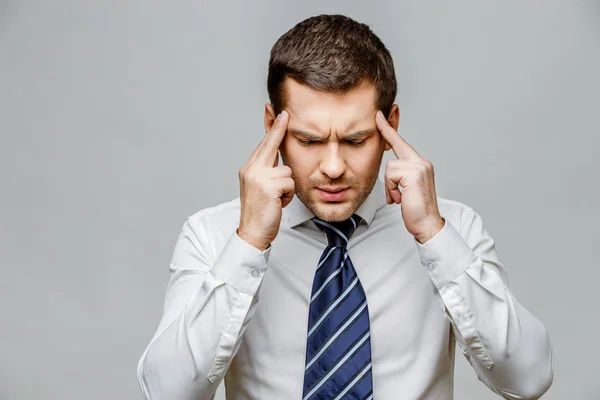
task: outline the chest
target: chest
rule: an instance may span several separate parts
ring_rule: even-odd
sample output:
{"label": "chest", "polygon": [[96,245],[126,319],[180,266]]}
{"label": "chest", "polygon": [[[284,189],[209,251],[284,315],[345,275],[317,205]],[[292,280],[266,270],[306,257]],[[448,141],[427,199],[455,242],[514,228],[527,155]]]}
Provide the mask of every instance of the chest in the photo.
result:
{"label": "chest", "polygon": [[[401,230],[389,232],[385,235],[356,237],[348,252],[366,294],[370,321],[372,353],[373,359],[389,357],[405,357],[412,354],[424,331],[446,323],[436,298],[436,290],[420,262],[418,251],[411,236]],[[315,269],[326,244],[296,231],[283,231],[274,243],[269,259],[269,266],[259,291],[257,311],[248,325],[244,340],[247,350],[270,354],[277,357],[302,362],[305,354],[309,305]]]}

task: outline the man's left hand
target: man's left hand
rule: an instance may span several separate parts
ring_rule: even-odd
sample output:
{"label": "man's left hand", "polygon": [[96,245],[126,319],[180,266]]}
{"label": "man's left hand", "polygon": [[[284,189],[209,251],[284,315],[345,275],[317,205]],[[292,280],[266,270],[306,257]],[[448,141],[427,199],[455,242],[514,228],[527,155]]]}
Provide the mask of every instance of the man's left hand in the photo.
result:
{"label": "man's left hand", "polygon": [[434,236],[443,228],[445,221],[441,216],[438,209],[434,178],[434,168],[430,161],[420,156],[412,146],[408,144],[388,122],[379,110],[376,116],[376,123],[380,132],[393,151],[397,158],[387,162],[384,180],[385,184],[386,198],[388,204],[402,204],[401,211],[406,228],[416,239],[419,243],[423,244]]}

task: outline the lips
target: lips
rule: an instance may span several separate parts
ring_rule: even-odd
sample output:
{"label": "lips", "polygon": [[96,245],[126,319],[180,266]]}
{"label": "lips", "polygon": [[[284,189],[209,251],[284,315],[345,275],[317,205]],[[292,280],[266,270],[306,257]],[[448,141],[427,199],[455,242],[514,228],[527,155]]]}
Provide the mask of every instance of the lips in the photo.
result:
{"label": "lips", "polygon": [[337,193],[342,191],[348,189],[348,187],[330,187],[332,188],[324,187],[318,187],[317,189],[327,192],[332,193]]}
{"label": "lips", "polygon": [[327,187],[325,188],[321,187],[317,187],[316,189],[321,199],[322,200],[328,202],[337,202],[342,201],[349,191],[349,187]]}

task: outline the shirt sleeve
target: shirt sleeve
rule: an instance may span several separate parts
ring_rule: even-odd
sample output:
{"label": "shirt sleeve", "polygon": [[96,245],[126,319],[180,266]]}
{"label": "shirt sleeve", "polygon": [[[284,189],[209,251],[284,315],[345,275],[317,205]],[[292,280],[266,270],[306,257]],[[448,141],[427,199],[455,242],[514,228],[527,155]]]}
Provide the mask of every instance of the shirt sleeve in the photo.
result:
{"label": "shirt sleeve", "polygon": [[485,229],[480,216],[473,210],[465,206],[460,219],[460,234],[447,218],[444,226],[438,234],[422,245],[415,239],[420,255],[421,262],[437,289],[443,310],[452,327],[452,333],[463,353],[476,372],[480,380],[496,393],[507,399],[537,399],[548,390],[553,380],[554,362],[553,348],[544,325],[516,300],[507,285],[507,271],[499,260],[494,241]]}
{"label": "shirt sleeve", "polygon": [[216,259],[211,254],[211,244],[202,219],[188,219],[184,224],[175,246],[170,266],[170,277],[166,291],[163,315],[156,332],[138,362],[138,381],[144,397],[151,400],[196,399],[212,399],[231,361],[239,348],[245,328],[255,311],[258,299],[257,294],[267,267],[270,247],[263,252],[244,241],[234,232]]}

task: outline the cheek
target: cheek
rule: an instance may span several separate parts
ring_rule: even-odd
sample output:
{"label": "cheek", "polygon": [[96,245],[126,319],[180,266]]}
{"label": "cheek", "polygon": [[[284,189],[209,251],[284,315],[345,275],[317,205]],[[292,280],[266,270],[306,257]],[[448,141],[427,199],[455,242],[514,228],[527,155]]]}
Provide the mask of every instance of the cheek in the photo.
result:
{"label": "cheek", "polygon": [[303,174],[303,171],[307,169],[310,163],[309,160],[310,156],[303,147],[293,142],[293,137],[288,140],[284,139],[280,147],[281,156],[284,163],[294,170],[294,173],[299,175]]}
{"label": "cheek", "polygon": [[290,161],[290,159],[293,159],[293,152],[290,151],[289,139],[288,141],[284,136],[284,139],[281,144],[279,148],[279,149],[282,159],[286,165],[289,165]]}
{"label": "cheek", "polygon": [[285,135],[279,148],[286,154],[289,159],[294,159],[300,157],[303,149],[298,143],[297,139],[293,137]]}
{"label": "cheek", "polygon": [[362,169],[370,168],[377,165],[383,154],[383,148],[380,142],[374,142],[362,148],[357,152],[350,157],[349,158],[349,162],[353,164]]}

